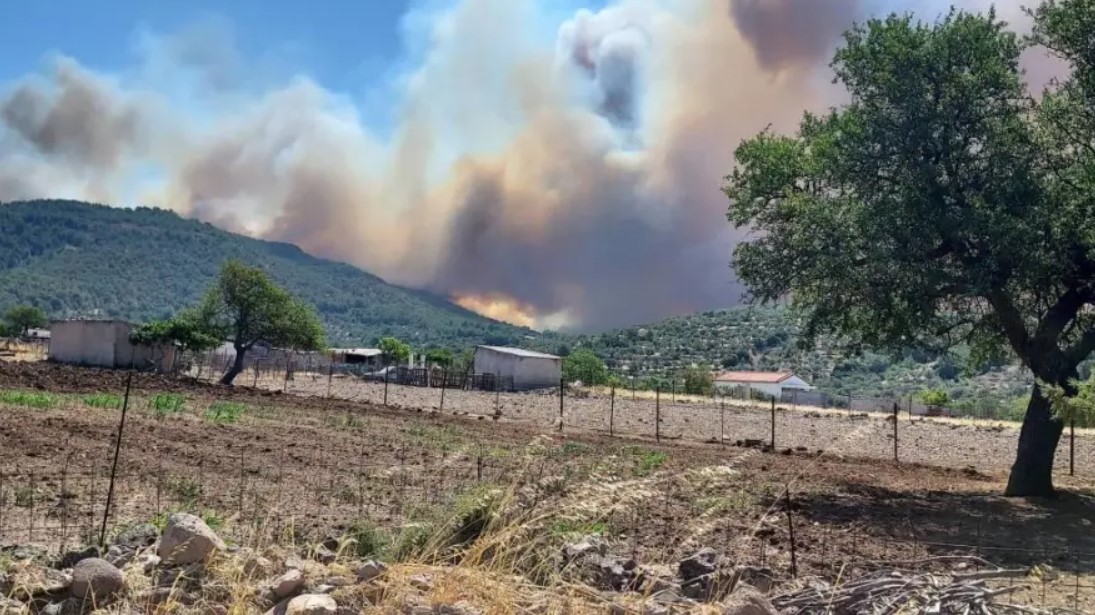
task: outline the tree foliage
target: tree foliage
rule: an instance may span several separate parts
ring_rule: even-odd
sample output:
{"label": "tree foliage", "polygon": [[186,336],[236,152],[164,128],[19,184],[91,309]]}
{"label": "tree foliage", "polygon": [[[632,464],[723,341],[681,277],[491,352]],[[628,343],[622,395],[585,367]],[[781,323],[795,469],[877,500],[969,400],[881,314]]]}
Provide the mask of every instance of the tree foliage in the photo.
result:
{"label": "tree foliage", "polygon": [[442,348],[436,348],[426,351],[426,361],[428,364],[446,368],[452,366],[454,359],[453,353],[450,350]]}
{"label": "tree foliage", "polygon": [[564,380],[568,382],[575,382],[579,381],[587,385],[602,385],[607,383],[609,373],[603,360],[591,350],[586,348],[580,348],[570,352],[562,361],[562,371]]}
{"label": "tree foliage", "polygon": [[714,378],[712,372],[707,368],[693,366],[685,370],[683,376],[683,385],[685,393],[693,395],[702,395],[706,396],[711,395],[714,391]]}
{"label": "tree foliage", "polygon": [[[851,347],[945,349],[963,343],[978,361],[1013,354],[1042,381],[1071,390],[1077,367],[1095,348],[1095,207],[1095,81],[1090,24],[1095,23],[1095,4],[1087,0],[1049,1],[1036,11],[1035,38],[1071,63],[1074,75],[1054,87],[1037,103],[1025,90],[1018,61],[1026,43],[990,14],[979,15],[953,11],[936,24],[923,24],[906,15],[873,20],[849,32],[832,65],[851,102],[824,115],[806,114],[795,136],[780,136],[767,131],[739,145],[736,166],[725,184],[731,223],[755,230],[754,238],[735,249],[734,266],[756,301],[773,302],[789,296],[803,323],[804,342],[826,333],[837,335]],[[1018,495],[1052,494],[1052,459],[1062,429],[1036,386],[1025,421],[1007,492]]]}
{"label": "tree foliage", "polygon": [[166,344],[178,346],[183,351],[194,351],[199,352],[212,349],[222,343],[223,339],[203,330],[196,314],[192,312],[185,312],[179,316],[164,320],[151,321],[134,328],[130,336],[131,343],[150,345]]}
{"label": "tree foliage", "polygon": [[411,349],[409,345],[394,337],[386,337],[381,339],[378,345],[386,360],[390,363],[405,363],[410,359]]}
{"label": "tree foliage", "polygon": [[45,313],[40,309],[36,307],[28,305],[17,305],[7,310],[4,317],[4,320],[10,330],[19,335],[27,335],[28,331],[33,328],[41,328],[48,325],[48,320]]}
{"label": "tree foliage", "polygon": [[229,385],[242,369],[244,354],[260,342],[274,347],[301,350],[318,350],[324,347],[324,334],[322,326],[312,306],[293,297],[289,292],[275,284],[263,270],[247,266],[235,261],[227,261],[222,267],[220,275],[193,313],[193,319],[200,333],[220,339],[231,340],[236,351],[236,361],[221,380]]}

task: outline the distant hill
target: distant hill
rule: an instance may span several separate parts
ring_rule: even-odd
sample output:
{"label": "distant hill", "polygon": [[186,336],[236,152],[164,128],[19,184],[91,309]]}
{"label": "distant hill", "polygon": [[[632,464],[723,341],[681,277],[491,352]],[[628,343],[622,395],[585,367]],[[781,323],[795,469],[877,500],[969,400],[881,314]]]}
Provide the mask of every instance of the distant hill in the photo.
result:
{"label": "distant hill", "polygon": [[539,333],[489,319],[458,306],[437,295],[393,285],[355,267],[310,256],[294,245],[251,239],[163,210],[145,208],[123,209],[71,201],[45,200],[0,204],[0,308],[22,303],[37,305],[54,317],[99,315],[140,321],[167,317],[196,302],[215,277],[222,262],[230,257],[265,268],[276,281],[316,306],[325,323],[331,343],[363,345],[387,335],[395,335],[417,347],[439,345],[458,348],[480,343],[523,344]]}
{"label": "distant hill", "polygon": [[706,366],[716,370],[790,370],[829,393],[884,397],[909,395],[931,388],[945,389],[959,400],[976,398],[979,403],[1005,403],[1026,393],[1032,381],[1029,373],[1013,365],[991,366],[974,375],[964,375],[964,360],[959,349],[957,356],[934,356],[921,352],[910,352],[897,357],[871,352],[854,355],[840,352],[836,347],[823,341],[806,350],[798,348],[798,325],[786,310],[778,308],[747,308],[743,307],[670,319],[658,323],[576,338],[572,343],[593,349],[615,372],[636,375],[640,380],[654,376],[669,377],[693,365]]}

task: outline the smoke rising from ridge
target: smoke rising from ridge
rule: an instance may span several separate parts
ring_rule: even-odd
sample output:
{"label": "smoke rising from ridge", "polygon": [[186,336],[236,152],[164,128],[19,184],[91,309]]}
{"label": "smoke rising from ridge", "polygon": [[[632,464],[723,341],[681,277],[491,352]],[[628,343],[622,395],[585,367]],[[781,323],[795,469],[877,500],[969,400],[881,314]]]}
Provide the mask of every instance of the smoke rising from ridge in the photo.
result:
{"label": "smoke rising from ridge", "polygon": [[[151,69],[114,77],[90,71],[68,57],[57,60],[51,74],[26,78],[0,94],[0,200],[62,196],[167,207],[238,232],[295,243],[313,254],[351,262],[394,282],[446,292],[474,309],[520,322],[598,328],[650,321],[675,314],[735,305],[742,294],[727,264],[736,236],[724,217],[727,204],[719,188],[739,141],[767,127],[791,129],[805,108],[820,109],[840,99],[824,69],[840,33],[868,11],[869,0],[618,0],[598,12],[582,10],[557,25],[554,42],[536,37],[545,16],[534,0],[464,0],[433,16],[426,55],[418,68],[401,81],[397,124],[389,137],[368,130],[353,102],[302,75],[269,87],[233,90],[224,75],[245,72],[230,45],[194,40],[201,52],[188,52],[186,36],[170,39],[170,56],[149,57]],[[200,61],[201,74],[182,101],[141,76],[187,60]],[[219,49],[226,65],[219,68],[211,51]]]}

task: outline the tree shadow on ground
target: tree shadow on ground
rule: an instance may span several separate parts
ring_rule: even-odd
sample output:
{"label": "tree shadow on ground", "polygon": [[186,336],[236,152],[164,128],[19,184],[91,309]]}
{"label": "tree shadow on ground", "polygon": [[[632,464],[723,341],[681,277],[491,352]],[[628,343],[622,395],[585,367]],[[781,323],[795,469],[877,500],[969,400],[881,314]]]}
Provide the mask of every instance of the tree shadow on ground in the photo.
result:
{"label": "tree shadow on ground", "polygon": [[1095,573],[1095,493],[1080,491],[1064,492],[1055,500],[1010,498],[973,491],[896,491],[882,487],[842,482],[834,491],[796,495],[793,504],[794,516],[802,522],[862,535],[868,540],[917,545],[932,556],[977,554],[997,564],[1025,566],[1048,564],[1068,572]]}

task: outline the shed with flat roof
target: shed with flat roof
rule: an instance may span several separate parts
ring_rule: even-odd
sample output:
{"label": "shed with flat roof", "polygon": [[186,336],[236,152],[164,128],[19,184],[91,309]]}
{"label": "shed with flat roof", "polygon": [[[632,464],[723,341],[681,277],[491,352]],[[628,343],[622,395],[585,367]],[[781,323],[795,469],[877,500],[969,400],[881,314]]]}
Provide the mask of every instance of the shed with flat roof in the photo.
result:
{"label": "shed with flat roof", "polygon": [[522,391],[560,386],[562,374],[562,359],[558,356],[517,348],[490,346],[478,346],[475,351],[474,370],[476,374],[493,374],[503,382],[508,382],[512,378],[513,390]]}

